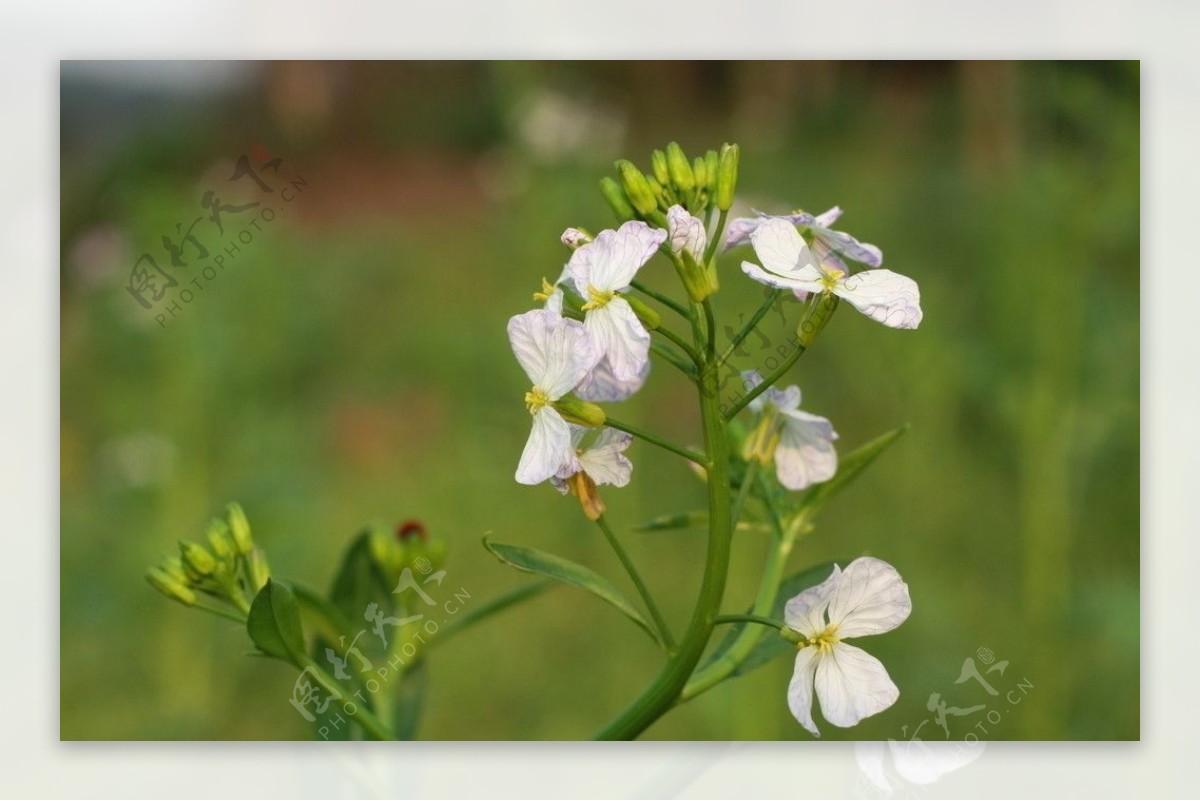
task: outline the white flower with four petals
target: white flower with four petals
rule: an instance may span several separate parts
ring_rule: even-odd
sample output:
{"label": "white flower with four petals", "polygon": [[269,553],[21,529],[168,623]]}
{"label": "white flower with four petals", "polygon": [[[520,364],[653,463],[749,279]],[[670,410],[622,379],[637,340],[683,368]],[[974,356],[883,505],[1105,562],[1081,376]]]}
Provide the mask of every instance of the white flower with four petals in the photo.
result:
{"label": "white flower with four petals", "polygon": [[[790,490],[800,490],[833,477],[837,470],[837,454],[833,444],[838,437],[827,418],[798,410],[802,395],[798,386],[792,385],[783,390],[771,387],[749,403],[749,409],[763,415],[759,428],[751,434],[748,458],[756,454],[765,461],[773,458],[779,483]],[[748,391],[757,387],[764,379],[754,370],[741,373]]]}

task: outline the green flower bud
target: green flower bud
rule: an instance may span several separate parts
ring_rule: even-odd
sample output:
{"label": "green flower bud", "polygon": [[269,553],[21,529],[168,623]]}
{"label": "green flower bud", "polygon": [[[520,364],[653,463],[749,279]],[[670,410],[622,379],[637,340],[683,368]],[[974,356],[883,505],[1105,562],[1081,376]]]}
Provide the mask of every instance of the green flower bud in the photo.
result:
{"label": "green flower bud", "polygon": [[152,568],[146,575],[147,580],[154,588],[167,597],[189,606],[194,605],[196,601],[196,595],[191,589],[180,582],[164,570],[157,568]]}
{"label": "green flower bud", "polygon": [[719,169],[719,157],[716,150],[708,150],[705,156],[706,166],[707,189],[711,193],[715,194]]}
{"label": "green flower bud", "polygon": [[609,177],[603,177],[600,182],[601,193],[620,222],[636,219],[636,213],[620,185],[613,179]]}
{"label": "green flower bud", "polygon": [[159,568],[166,574],[179,583],[186,585],[189,581],[188,577],[183,567],[181,560],[177,557],[172,557],[164,559]]}
{"label": "green flower bud", "polygon": [[671,180],[675,187],[686,194],[694,189],[696,183],[691,164],[680,146],[675,141],[668,144],[666,152],[668,168]]}
{"label": "green flower bud", "polygon": [[252,539],[250,526],[241,505],[234,503],[229,503],[226,508],[226,520],[237,552],[242,555],[249,555],[254,549],[254,544]]}
{"label": "green flower bud", "polygon": [[661,317],[658,312],[649,306],[639,298],[628,295],[621,295],[630,306],[636,315],[648,330],[654,330],[658,328],[661,323]]}
{"label": "green flower bud", "polygon": [[666,208],[673,204],[673,196],[669,189],[653,177],[647,177],[647,182],[656,198],[657,198],[661,207]]}
{"label": "green flower bud", "polygon": [[218,566],[216,559],[200,544],[190,541],[181,541],[180,545],[182,566],[189,579],[194,582],[199,581],[213,574]]}
{"label": "green flower bud", "polygon": [[813,299],[797,328],[796,335],[799,345],[806,349],[812,346],[832,316],[838,305],[840,299],[831,293],[825,292]]}
{"label": "green flower bud", "polygon": [[659,183],[664,185],[669,183],[670,179],[666,155],[663,151],[655,149],[652,153],[651,158],[654,177]]}
{"label": "green flower bud", "polygon": [[689,251],[683,250],[678,256],[682,265],[680,274],[690,299],[696,302],[700,302],[715,292],[717,288],[715,271],[709,270],[699,265]]}
{"label": "green flower bud", "polygon": [[615,165],[623,188],[627,197],[639,214],[646,215],[657,209],[658,201],[646,178],[636,166],[627,160],[618,160]]}
{"label": "green flower bud", "polygon": [[230,562],[235,555],[234,545],[227,526],[224,521],[214,518],[209,524],[206,530],[206,540],[211,550],[219,562]]}
{"label": "green flower bud", "polygon": [[254,550],[247,557],[247,578],[252,593],[256,594],[266,583],[270,576],[270,570],[264,553],[260,550]]}
{"label": "green flower bud", "polygon": [[588,427],[600,427],[606,422],[606,416],[604,410],[595,404],[578,398],[572,395],[567,395],[553,403],[553,407],[569,422]]}
{"label": "green flower bud", "polygon": [[728,211],[732,205],[737,182],[740,156],[740,149],[738,145],[725,144],[722,148],[718,167],[715,194],[716,207],[722,211]]}
{"label": "green flower bud", "polygon": [[704,157],[698,156],[693,160],[693,173],[695,177],[696,185],[702,190],[706,189],[708,184],[707,162]]}

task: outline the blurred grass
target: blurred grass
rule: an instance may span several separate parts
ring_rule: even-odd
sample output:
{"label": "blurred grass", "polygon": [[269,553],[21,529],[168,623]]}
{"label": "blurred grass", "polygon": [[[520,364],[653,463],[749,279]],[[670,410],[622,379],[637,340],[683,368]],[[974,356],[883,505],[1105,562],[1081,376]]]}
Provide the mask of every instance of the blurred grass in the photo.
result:
{"label": "blurred grass", "polygon": [[[989,702],[973,684],[955,684],[964,660],[985,646],[1010,665],[996,686],[1034,685],[987,734],[992,739],[1134,739],[1139,733],[1139,322],[1138,67],[1126,64],[666,65],[326,65],[280,65],[226,97],[153,115],[111,100],[125,126],[90,127],[110,106],[83,82],[63,84],[61,736],[65,739],[250,739],[310,736],[288,702],[294,676],[280,665],[243,657],[250,645],[236,627],[161,600],[142,580],[143,571],[232,499],[242,501],[276,574],[325,589],[342,548],[365,521],[418,517],[450,544],[447,584],[481,601],[528,580],[497,563],[479,544],[482,535],[554,551],[622,580],[616,560],[569,500],[511,479],[527,430],[524,377],[509,353],[503,325],[567,257],[556,236],[569,224],[601,229],[611,220],[594,186],[614,156],[640,161],[669,136],[693,150],[739,139],[745,198],[766,209],[844,207],[844,229],[884,248],[887,266],[920,282],[926,316],[919,332],[892,332],[845,310],[793,373],[809,410],[832,417],[845,451],[905,421],[913,430],[826,512],[792,566],[868,552],[895,564],[911,586],[915,613],[899,631],[857,643],[886,663],[902,694],[896,707],[848,732],[822,725],[826,738],[901,738],[927,719],[931,692],[958,706]],[[626,704],[657,671],[657,652],[628,622],[594,600],[560,588],[437,650],[423,738],[585,738]],[[174,320],[161,330],[120,288],[135,257],[196,212],[196,198],[241,151],[261,141],[310,182],[302,196]],[[806,739],[783,703],[791,666],[785,660],[713,690],[663,719],[648,736],[675,739]],[[617,531],[656,515],[701,506],[702,486],[677,459],[638,444],[631,487],[604,493]],[[704,537],[688,531],[623,536],[671,620],[682,627],[698,585]],[[623,120],[620,137],[541,153],[520,127],[547,92],[562,91],[599,120]],[[700,434],[688,387],[663,368],[619,416],[688,443]],[[726,609],[750,604],[763,546],[749,534],[736,544]],[[718,307],[727,322],[758,305],[760,289],[740,276],[736,252],[724,261]],[[356,90],[311,110],[323,82]],[[670,288],[667,266],[654,262],[646,280]],[[978,719],[949,719],[958,738]]]}

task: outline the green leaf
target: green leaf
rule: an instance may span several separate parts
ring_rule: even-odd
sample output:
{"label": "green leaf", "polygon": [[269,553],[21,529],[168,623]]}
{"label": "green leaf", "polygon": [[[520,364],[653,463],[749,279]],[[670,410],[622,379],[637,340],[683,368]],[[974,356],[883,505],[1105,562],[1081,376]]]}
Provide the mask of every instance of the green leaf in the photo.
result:
{"label": "green leaf", "polygon": [[[731,628],[716,650],[705,663],[705,667],[718,659],[732,646],[746,626],[753,626],[763,632],[754,647],[731,674],[730,678],[742,675],[787,652],[794,652],[795,648],[775,631],[759,625],[750,623],[738,623]],[[770,613],[763,616],[783,621],[786,602],[803,591],[824,581],[830,576],[836,564],[848,564],[848,559],[837,562],[825,562],[796,573],[782,582],[776,596],[776,600]],[[754,614],[751,608],[746,614]]]}
{"label": "green leaf", "polygon": [[369,528],[362,531],[347,549],[338,572],[334,579],[329,596],[330,601],[348,620],[358,620],[370,603],[374,602],[390,615],[393,607],[393,588],[372,556],[371,541],[373,530]]}
{"label": "green leaf", "polygon": [[484,536],[483,545],[502,562],[520,570],[544,576],[587,591],[600,598],[616,608],[650,635],[659,645],[663,645],[657,633],[630,602],[607,580],[588,568],[558,556],[540,550],[492,542]]}
{"label": "green leaf", "polygon": [[814,486],[802,495],[796,511],[805,515],[810,522],[829,500],[848,486],[879,456],[902,436],[910,427],[906,424],[872,440],[843,457],[839,458],[838,470],[834,477],[823,483]]}
{"label": "green leaf", "polygon": [[263,653],[301,667],[305,658],[305,645],[298,604],[292,592],[284,585],[270,578],[253,600],[247,620],[247,632],[254,643]]}
{"label": "green leaf", "polygon": [[440,628],[436,637],[430,641],[429,646],[439,645],[451,637],[492,616],[510,607],[541,594],[546,590],[557,585],[551,581],[543,581],[532,584],[527,584],[505,593],[478,607],[474,608],[462,615],[453,618],[445,625]]}

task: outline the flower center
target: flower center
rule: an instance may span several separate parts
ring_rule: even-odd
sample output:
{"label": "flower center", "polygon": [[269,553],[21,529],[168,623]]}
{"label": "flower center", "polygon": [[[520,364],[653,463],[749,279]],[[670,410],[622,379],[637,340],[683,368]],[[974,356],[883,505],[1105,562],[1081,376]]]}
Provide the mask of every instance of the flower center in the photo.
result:
{"label": "flower center", "polygon": [[846,275],[842,270],[834,268],[830,268],[822,266],[822,275],[821,282],[825,290],[831,292]]}
{"label": "flower center", "polygon": [[534,414],[542,408],[548,405],[551,401],[550,397],[541,389],[535,386],[525,394],[525,404],[530,414]]}
{"label": "flower center", "polygon": [[825,654],[832,650],[833,646],[840,641],[836,635],[837,629],[837,624],[829,624],[823,631],[813,637],[810,637],[804,645],[807,646],[815,646],[820,654]]}
{"label": "flower center", "polygon": [[602,308],[612,301],[616,295],[615,291],[610,290],[604,291],[600,290],[589,284],[587,291],[588,291],[589,300],[581,307],[583,311]]}

